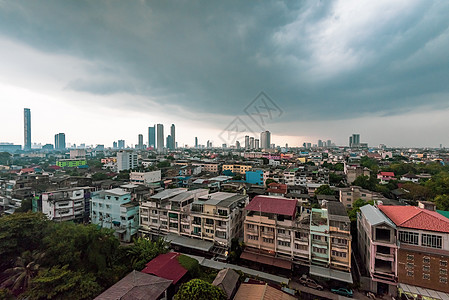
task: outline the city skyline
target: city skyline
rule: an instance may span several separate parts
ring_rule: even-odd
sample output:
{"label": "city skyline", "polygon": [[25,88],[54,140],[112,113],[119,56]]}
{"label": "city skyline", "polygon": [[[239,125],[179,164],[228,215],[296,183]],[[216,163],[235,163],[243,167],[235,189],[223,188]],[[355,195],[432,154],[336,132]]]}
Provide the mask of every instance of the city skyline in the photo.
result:
{"label": "city skyline", "polygon": [[[445,131],[449,124],[448,89],[446,79],[449,73],[448,59],[449,33],[449,3],[442,1],[393,2],[389,1],[362,2],[340,1],[325,3],[241,3],[239,8],[226,4],[219,10],[213,5],[192,4],[174,12],[169,3],[159,4],[140,2],[129,4],[118,28],[111,16],[119,13],[121,8],[99,1],[91,8],[81,5],[68,8],[68,4],[63,2],[47,5],[5,1],[0,12],[0,88],[2,92],[1,128],[9,128],[0,135],[1,142],[23,143],[23,121],[21,117],[24,106],[33,110],[33,129],[32,142],[51,143],[54,135],[47,128],[66,133],[70,143],[110,144],[119,137],[132,142],[152,124],[176,124],[178,145],[191,145],[195,136],[204,141],[211,140],[215,146],[222,144],[219,135],[236,117],[246,117],[245,108],[262,91],[266,92],[283,112],[282,116],[271,120],[260,129],[257,124],[245,121],[254,133],[269,129],[275,144],[299,146],[304,142],[330,139],[338,145],[348,144],[347,136],[358,131],[369,145],[387,144],[391,146],[432,147],[449,144]],[[172,34],[183,30],[196,33],[194,44],[187,35]],[[67,17],[73,13],[85,15],[88,23]],[[168,27],[165,20],[174,20]]]}

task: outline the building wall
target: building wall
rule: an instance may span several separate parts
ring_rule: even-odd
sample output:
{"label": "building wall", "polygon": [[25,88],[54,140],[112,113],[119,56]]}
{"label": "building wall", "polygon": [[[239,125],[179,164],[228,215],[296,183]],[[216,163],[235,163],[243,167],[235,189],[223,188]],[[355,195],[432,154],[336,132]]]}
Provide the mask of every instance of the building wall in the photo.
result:
{"label": "building wall", "polygon": [[445,292],[449,292],[448,275],[448,266],[449,256],[445,255],[437,255],[424,252],[419,252],[407,250],[401,247],[398,252],[398,282]]}

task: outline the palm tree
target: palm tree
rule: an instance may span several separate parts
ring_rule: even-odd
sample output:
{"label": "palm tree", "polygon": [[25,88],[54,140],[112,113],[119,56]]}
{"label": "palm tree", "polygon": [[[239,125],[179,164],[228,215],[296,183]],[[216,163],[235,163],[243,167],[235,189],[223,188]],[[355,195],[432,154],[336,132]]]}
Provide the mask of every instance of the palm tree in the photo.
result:
{"label": "palm tree", "polygon": [[22,255],[17,258],[14,267],[5,270],[4,273],[5,275],[10,276],[2,283],[1,287],[6,288],[10,288],[14,293],[19,294],[26,290],[29,287],[31,279],[37,275],[40,268],[40,264],[39,263],[44,256],[44,253],[35,250],[34,252],[27,251],[23,252]]}

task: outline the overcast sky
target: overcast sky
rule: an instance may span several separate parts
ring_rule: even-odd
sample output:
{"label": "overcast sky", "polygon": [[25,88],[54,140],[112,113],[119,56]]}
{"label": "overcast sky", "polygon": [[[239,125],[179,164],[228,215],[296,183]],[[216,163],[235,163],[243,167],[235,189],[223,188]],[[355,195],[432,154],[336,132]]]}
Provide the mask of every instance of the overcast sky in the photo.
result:
{"label": "overcast sky", "polygon": [[[177,126],[177,143],[192,145],[196,135],[202,145],[209,139],[217,146],[230,139],[224,133],[238,116],[249,131],[258,134],[264,129],[271,130],[275,144],[302,145],[306,140],[315,144],[317,139],[331,139],[338,144],[347,144],[350,133],[361,133],[361,141],[374,145],[381,143],[393,146],[449,146],[449,1],[380,1],[300,1],[296,2],[262,1],[153,1],[0,1],[0,142],[12,142],[23,145],[23,107],[31,107],[32,123],[32,142],[54,143],[54,133],[65,132],[67,142],[112,145],[113,140],[124,139],[128,145],[137,143],[137,134],[142,133],[147,143],[147,127],[163,122],[166,136],[172,123]],[[264,112],[260,106],[252,107],[269,117],[262,123],[245,113],[245,109],[263,90],[270,99],[269,103],[278,109]]]}

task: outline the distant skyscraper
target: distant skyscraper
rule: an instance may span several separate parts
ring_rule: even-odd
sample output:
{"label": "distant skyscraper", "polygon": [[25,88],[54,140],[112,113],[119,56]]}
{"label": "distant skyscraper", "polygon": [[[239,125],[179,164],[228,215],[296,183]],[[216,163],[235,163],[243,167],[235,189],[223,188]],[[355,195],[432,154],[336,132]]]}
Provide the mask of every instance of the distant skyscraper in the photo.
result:
{"label": "distant skyscraper", "polygon": [[260,138],[260,147],[263,149],[269,149],[271,145],[271,133],[269,131],[265,131],[261,133]]}
{"label": "distant skyscraper", "polygon": [[28,108],[24,108],[24,150],[31,150],[31,116],[30,109]]}
{"label": "distant skyscraper", "polygon": [[171,126],[171,130],[170,134],[171,132],[172,148],[169,149],[175,149],[176,147],[175,131],[175,126],[173,123]]}
{"label": "distant skyscraper", "polygon": [[254,137],[250,137],[250,149],[254,149],[255,147]]}
{"label": "distant skyscraper", "polygon": [[166,147],[171,150],[175,149],[174,148],[174,146],[173,139],[171,135],[168,135],[166,139]]}
{"label": "distant skyscraper", "polygon": [[248,150],[250,147],[250,141],[249,136],[245,136],[245,142],[244,147],[245,145],[245,150]]}
{"label": "distant skyscraper", "polygon": [[125,140],[118,140],[118,149],[124,149],[125,147]]}
{"label": "distant skyscraper", "polygon": [[199,138],[195,137],[195,148],[198,148],[198,139]]}
{"label": "distant skyscraper", "polygon": [[156,141],[155,130],[155,126],[151,126],[153,127],[148,127],[148,147],[151,147],[155,148],[156,146]]}
{"label": "distant skyscraper", "polygon": [[240,149],[241,147],[240,142],[238,141],[236,141],[236,149]]}
{"label": "distant skyscraper", "polygon": [[350,136],[350,147],[359,147],[360,145],[360,134],[353,134],[351,138]]}
{"label": "distant skyscraper", "polygon": [[164,147],[164,128],[163,124],[158,124],[156,125],[157,131],[157,149],[158,151],[162,151]]}
{"label": "distant skyscraper", "polygon": [[143,136],[144,135],[140,134],[138,136],[138,149],[143,149]]}
{"label": "distant skyscraper", "polygon": [[318,140],[318,147],[323,147],[323,141],[322,140]]}
{"label": "distant skyscraper", "polygon": [[62,150],[66,149],[65,133],[59,133],[55,135],[55,150]]}
{"label": "distant skyscraper", "polygon": [[327,140],[327,147],[331,147],[332,145],[332,144],[331,140]]}
{"label": "distant skyscraper", "polygon": [[255,149],[260,149],[259,139],[255,139]]}
{"label": "distant skyscraper", "polygon": [[113,149],[117,149],[118,145],[116,141],[114,141],[113,144]]}

